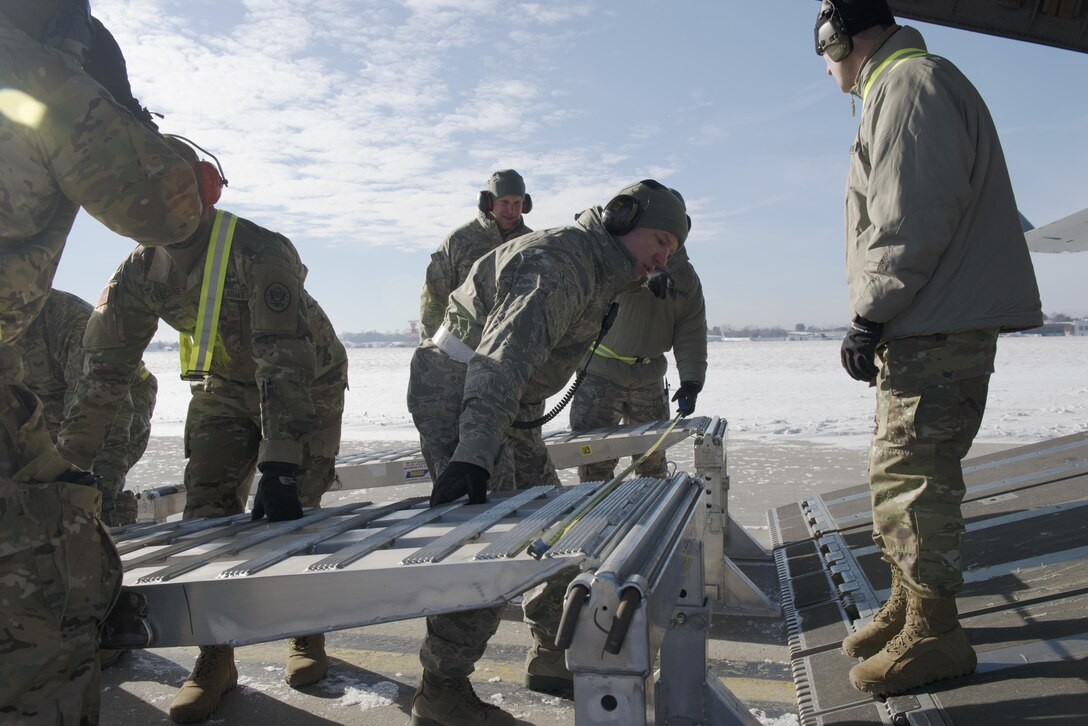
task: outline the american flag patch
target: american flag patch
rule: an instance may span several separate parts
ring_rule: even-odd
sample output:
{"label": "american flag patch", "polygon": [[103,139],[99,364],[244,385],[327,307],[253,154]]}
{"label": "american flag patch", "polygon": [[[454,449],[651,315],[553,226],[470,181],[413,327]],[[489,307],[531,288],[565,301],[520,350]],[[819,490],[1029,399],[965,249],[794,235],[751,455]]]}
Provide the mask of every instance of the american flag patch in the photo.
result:
{"label": "american flag patch", "polygon": [[101,291],[95,303],[95,309],[99,308],[105,305],[109,298],[109,293],[111,288],[111,284],[107,284]]}

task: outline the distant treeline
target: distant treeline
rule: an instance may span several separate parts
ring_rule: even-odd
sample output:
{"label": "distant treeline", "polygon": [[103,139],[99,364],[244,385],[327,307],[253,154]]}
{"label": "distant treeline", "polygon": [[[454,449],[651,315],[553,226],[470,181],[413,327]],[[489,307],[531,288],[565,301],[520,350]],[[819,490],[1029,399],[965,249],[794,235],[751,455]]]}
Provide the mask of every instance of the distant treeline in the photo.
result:
{"label": "distant treeline", "polygon": [[364,332],[342,333],[338,336],[343,343],[357,345],[379,343],[405,343],[414,345],[419,342],[419,332],[406,331],[388,332],[366,331]]}

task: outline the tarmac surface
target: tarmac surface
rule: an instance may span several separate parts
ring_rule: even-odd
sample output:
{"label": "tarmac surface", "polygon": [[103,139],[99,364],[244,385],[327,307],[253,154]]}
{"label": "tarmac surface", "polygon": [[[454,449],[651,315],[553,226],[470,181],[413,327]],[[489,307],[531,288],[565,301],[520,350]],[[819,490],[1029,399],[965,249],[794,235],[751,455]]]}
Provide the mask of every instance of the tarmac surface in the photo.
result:
{"label": "tarmac surface", "polygon": [[[296,690],[283,681],[286,642],[265,643],[236,648],[239,686],[224,696],[209,724],[265,725],[269,724],[383,726],[409,723],[412,698],[421,676],[418,654],[425,623],[417,619],[328,633],[326,645],[332,667],[324,682]],[[786,443],[731,439],[726,449],[731,480],[729,513],[765,547],[771,546],[766,511],[816,493],[831,491],[864,481],[866,449],[799,441]],[[716,615],[710,631],[709,668],[764,724],[783,726],[799,723],[783,620]],[[125,653],[116,664],[102,673],[101,726],[171,723],[167,713],[173,696],[193,668],[197,648],[163,648]],[[575,724],[573,702],[528,691],[522,685],[524,661],[530,638],[519,607],[511,605],[471,680],[479,696],[514,714],[523,724],[563,726]],[[181,479],[180,440],[154,437],[142,463],[130,473],[129,486],[142,487]],[[425,493],[423,484],[327,494],[325,503],[343,503],[358,497],[384,503]],[[778,601],[777,575],[773,563],[744,567],[746,575],[773,601]],[[682,470],[693,469],[690,439],[670,448],[669,457]],[[971,456],[997,451],[1008,446],[978,444]],[[565,483],[574,472],[562,472]],[[344,451],[359,450],[345,444]]]}

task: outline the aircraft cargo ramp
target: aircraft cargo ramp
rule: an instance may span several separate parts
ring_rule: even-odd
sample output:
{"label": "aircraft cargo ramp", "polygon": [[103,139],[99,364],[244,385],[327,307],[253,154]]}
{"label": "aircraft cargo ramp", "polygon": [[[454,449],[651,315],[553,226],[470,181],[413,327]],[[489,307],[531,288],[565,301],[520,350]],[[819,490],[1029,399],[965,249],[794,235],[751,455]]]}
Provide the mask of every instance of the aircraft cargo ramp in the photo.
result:
{"label": "aircraft cargo ramp", "polygon": [[978,654],[978,669],[972,676],[935,683],[885,701],[864,696],[849,685],[846,672],[858,661],[841,653],[840,642],[854,627],[865,624],[888,594],[891,578],[872,541],[868,487],[863,485],[816,496],[769,511],[769,516],[802,725],[858,723],[943,724],[1083,723],[1088,709],[1088,432],[968,460],[963,467],[968,490],[963,505],[966,529],[962,544],[965,585],[958,601],[962,623]]}

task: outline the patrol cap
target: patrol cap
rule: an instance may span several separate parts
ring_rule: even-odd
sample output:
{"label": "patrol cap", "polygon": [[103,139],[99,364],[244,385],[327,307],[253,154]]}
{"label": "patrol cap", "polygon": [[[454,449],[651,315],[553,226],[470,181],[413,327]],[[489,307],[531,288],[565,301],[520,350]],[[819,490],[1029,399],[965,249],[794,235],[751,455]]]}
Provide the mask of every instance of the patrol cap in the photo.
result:
{"label": "patrol cap", "polygon": [[887,0],[823,0],[834,7],[840,18],[845,31],[852,36],[866,29],[877,25],[890,26],[895,24],[894,18],[889,8]]}
{"label": "patrol cap", "polygon": [[[691,223],[686,211],[686,205],[680,193],[663,185],[653,179],[647,179],[635,183],[619,191],[606,210],[612,209],[623,214],[623,199],[633,199],[635,203],[629,229],[642,227],[662,230],[673,233],[677,238],[679,245],[683,245],[690,229]],[[620,200],[619,206],[614,204]]]}
{"label": "patrol cap", "polygon": [[526,185],[521,175],[516,171],[511,169],[497,171],[492,174],[487,183],[487,190],[497,199],[505,196],[512,195],[524,197],[526,193]]}

